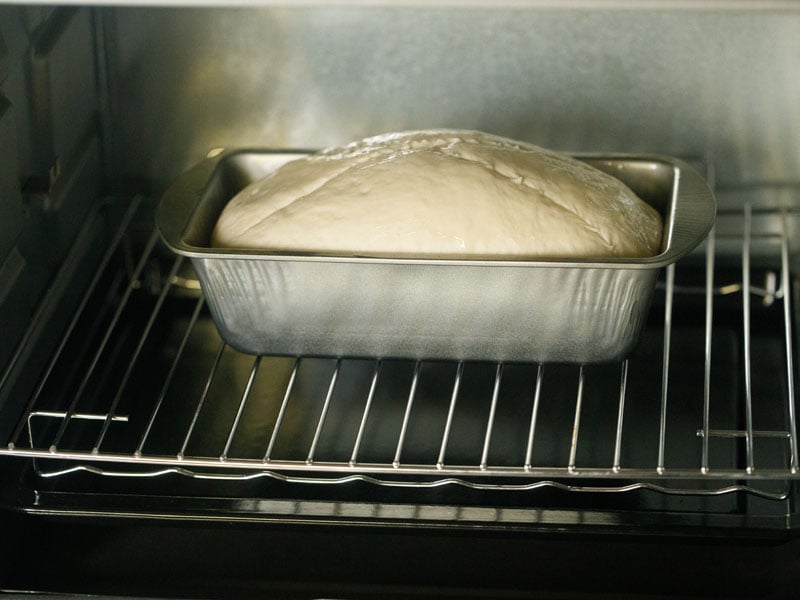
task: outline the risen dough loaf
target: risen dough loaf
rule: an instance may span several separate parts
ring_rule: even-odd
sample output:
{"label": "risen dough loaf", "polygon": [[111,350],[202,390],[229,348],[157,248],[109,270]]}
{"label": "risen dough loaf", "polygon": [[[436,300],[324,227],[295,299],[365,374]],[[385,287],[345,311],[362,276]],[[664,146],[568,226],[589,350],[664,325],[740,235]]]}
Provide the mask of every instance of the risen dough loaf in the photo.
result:
{"label": "risen dough loaf", "polygon": [[364,256],[475,258],[608,257],[643,257],[657,254],[661,240],[661,220],[659,214],[616,179],[577,160],[535,146],[484,133],[469,131],[432,130],[391,134],[371,138],[295,160],[242,190],[224,209],[213,232],[212,246]]}

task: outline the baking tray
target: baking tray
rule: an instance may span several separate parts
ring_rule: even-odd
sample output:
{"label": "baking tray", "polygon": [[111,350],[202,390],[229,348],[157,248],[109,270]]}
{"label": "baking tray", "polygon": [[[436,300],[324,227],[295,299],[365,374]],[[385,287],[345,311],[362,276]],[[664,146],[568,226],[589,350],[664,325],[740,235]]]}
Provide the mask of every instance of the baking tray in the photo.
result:
{"label": "baking tray", "polygon": [[240,149],[225,152],[205,160],[177,179],[160,201],[156,224],[167,246],[192,260],[212,315],[224,340],[236,349],[252,354],[372,357],[585,363],[620,361],[634,348],[645,321],[659,270],[684,256],[704,239],[715,219],[715,200],[703,178],[686,163],[671,157],[651,155],[574,155],[580,159],[620,179],[662,214],[665,223],[660,254],[647,258],[498,260],[432,259],[354,257],[209,247],[210,234],[223,207],[241,189],[288,161],[307,153]]}

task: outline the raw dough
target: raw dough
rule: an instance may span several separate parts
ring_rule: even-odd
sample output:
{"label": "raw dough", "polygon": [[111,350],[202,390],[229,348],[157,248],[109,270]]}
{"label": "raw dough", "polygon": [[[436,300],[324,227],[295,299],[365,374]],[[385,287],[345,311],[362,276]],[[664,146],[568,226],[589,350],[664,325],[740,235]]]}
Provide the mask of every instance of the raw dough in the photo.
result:
{"label": "raw dough", "polygon": [[555,257],[646,257],[658,253],[661,242],[661,219],[658,213],[618,180],[578,160],[532,145],[475,131],[430,130],[382,135],[292,161],[241,191],[223,210],[211,238],[214,246],[338,255],[503,259]]}

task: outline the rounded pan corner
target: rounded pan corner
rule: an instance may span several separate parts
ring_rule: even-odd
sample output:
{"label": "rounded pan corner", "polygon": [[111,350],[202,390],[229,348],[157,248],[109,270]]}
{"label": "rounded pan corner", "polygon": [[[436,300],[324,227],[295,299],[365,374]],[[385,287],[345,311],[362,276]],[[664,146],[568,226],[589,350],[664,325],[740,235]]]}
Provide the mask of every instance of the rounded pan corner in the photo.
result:
{"label": "rounded pan corner", "polygon": [[204,159],[178,177],[166,191],[157,206],[155,218],[155,225],[164,243],[174,252],[189,256],[195,254],[197,249],[185,243],[184,237],[187,226],[197,215],[201,200],[208,191],[210,181],[219,163],[228,154],[224,152],[212,157]]}

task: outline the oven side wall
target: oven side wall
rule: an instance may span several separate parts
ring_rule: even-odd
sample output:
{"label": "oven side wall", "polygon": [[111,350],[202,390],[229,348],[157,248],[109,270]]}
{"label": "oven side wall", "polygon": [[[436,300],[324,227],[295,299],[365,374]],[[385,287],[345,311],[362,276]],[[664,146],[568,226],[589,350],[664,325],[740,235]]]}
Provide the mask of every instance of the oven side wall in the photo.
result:
{"label": "oven side wall", "polygon": [[99,78],[94,13],[88,8],[6,6],[0,6],[0,332],[0,370],[12,360],[35,313],[36,308],[76,238],[90,208],[95,204],[103,185]]}

